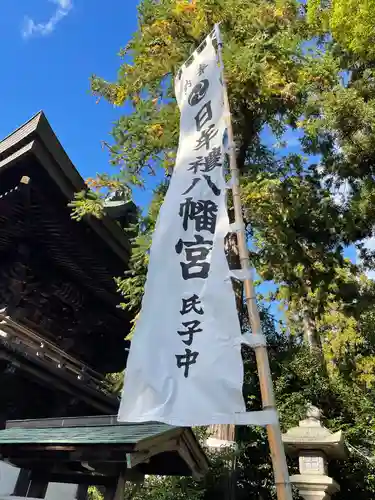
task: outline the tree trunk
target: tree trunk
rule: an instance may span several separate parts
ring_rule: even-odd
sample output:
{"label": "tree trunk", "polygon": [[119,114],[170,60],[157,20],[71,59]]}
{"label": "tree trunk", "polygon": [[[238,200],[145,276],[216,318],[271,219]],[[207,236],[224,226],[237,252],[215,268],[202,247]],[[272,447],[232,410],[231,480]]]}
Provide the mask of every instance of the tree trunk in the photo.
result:
{"label": "tree trunk", "polygon": [[230,425],[222,424],[217,424],[209,426],[210,434],[213,438],[218,439],[224,441],[234,442],[235,440],[235,426],[231,424]]}
{"label": "tree trunk", "polygon": [[[220,500],[235,500],[236,484],[235,477],[236,473],[235,460],[233,456],[233,461],[228,466],[228,472],[222,484],[217,486],[219,490],[217,498],[220,496]],[[237,235],[234,233],[229,233],[225,239],[225,250],[230,270],[231,269],[240,269],[241,267],[237,242]],[[221,424],[219,425],[213,425],[209,426],[210,437],[219,440],[223,442],[232,443],[236,442],[236,429],[234,424]],[[243,283],[237,280],[232,280],[233,289],[235,294],[237,309],[241,326],[242,326],[244,317],[243,288]]]}
{"label": "tree trunk", "polygon": [[[225,242],[225,250],[230,270],[231,269],[241,269],[237,242],[237,236],[234,232],[227,235]],[[215,439],[232,442],[235,442],[235,426],[231,424],[229,425],[224,424],[220,425],[213,425],[209,427],[210,436]],[[232,280],[240,322],[242,325],[243,302],[243,283],[236,280]]]}
{"label": "tree trunk", "polygon": [[311,349],[317,349],[321,350],[321,342],[313,320],[305,308],[302,314],[304,336],[305,340]]}

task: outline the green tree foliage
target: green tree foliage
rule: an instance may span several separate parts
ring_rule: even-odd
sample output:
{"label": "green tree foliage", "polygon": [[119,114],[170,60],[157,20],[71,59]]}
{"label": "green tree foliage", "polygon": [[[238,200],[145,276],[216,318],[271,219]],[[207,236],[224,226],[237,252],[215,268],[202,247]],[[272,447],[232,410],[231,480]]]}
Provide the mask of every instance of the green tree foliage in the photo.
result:
{"label": "green tree foliage", "polygon": [[[363,240],[372,235],[375,222],[375,139],[375,80],[372,45],[374,16],[372,2],[310,0],[306,9],[303,2],[287,0],[143,0],[139,4],[139,28],[120,55],[122,59],[117,80],[111,83],[94,75],[91,82],[93,93],[117,106],[130,105],[131,112],[121,117],[112,130],[113,141],[108,147],[112,164],[118,167],[114,177],[100,175],[88,183],[96,195],[80,194],[72,204],[76,219],[88,214],[100,216],[103,196],[110,191],[122,190],[128,194],[134,186],[143,186],[148,175],[161,174],[164,180],[146,216],[139,216],[130,273],[116,281],[123,296],[123,305],[136,315],[140,310],[152,233],[176,154],[179,116],[173,92],[173,78],[182,63],[219,20],[224,40],[224,58],[241,178],[244,214],[249,237],[252,241],[251,258],[261,279],[274,281],[278,288],[274,296],[287,307],[287,332],[275,333],[264,318],[263,325],[271,340],[270,353],[278,403],[284,428],[297,423],[307,403],[311,402],[322,409],[328,426],[333,430],[343,429],[352,445],[368,455],[373,455],[373,412],[375,372],[373,327],[375,286],[363,277],[362,268],[344,259],[345,246],[356,244],[366,268],[375,268],[375,254],[363,246]],[[238,438],[245,443],[239,456],[239,498],[272,498],[272,483],[264,433],[250,427]],[[342,483],[342,497],[372,498],[374,489],[373,470],[368,463],[353,458],[345,464],[333,464],[333,473]],[[245,353],[249,409],[260,405],[252,353]],[[309,331],[321,342],[324,359],[304,346],[301,337]],[[282,139],[292,131],[299,136],[300,151],[296,153]],[[165,488],[172,490],[180,483],[156,481],[145,495]],[[277,146],[270,146],[265,132],[273,134]],[[346,194],[339,203],[332,191]],[[156,493],[149,499],[168,499]]]}
{"label": "green tree foliage", "polygon": [[[348,58],[324,41],[322,49],[314,41],[315,32],[309,24],[300,3],[292,0],[265,1],[222,0],[143,0],[139,7],[139,28],[120,55],[123,59],[116,82],[109,82],[95,76],[91,79],[93,92],[118,106],[130,103],[132,112],[120,118],[113,129],[113,144],[109,146],[112,163],[119,167],[115,178],[94,179],[94,187],[114,190],[122,181],[127,188],[144,183],[146,177],[161,168],[167,180],[175,158],[178,135],[178,112],[173,93],[173,77],[180,65],[219,19],[225,42],[224,58],[238,151],[237,158],[241,171],[245,214],[249,235],[255,244],[250,256],[262,279],[273,280],[279,287],[277,298],[283,300],[292,316],[312,326],[313,335],[318,336],[318,322],[329,313],[330,302],[338,303],[341,313],[350,314],[365,300],[358,279],[358,268],[345,261],[343,251],[346,245],[355,243],[371,234],[374,222],[371,174],[362,166],[362,174],[351,165],[360,161],[361,155],[351,139],[337,147],[339,138],[345,136],[345,131],[338,129],[356,123],[369,130],[367,142],[371,143],[371,107],[367,102],[360,106],[343,81],[342,71]],[[132,275],[117,281],[125,299],[123,304],[138,313],[142,294],[153,222],[147,216],[139,225],[132,265]],[[277,148],[269,147],[264,140],[265,128],[282,140],[283,133],[292,129],[299,130],[301,146],[309,157],[294,153],[281,141]],[[338,204],[332,196],[333,185],[350,182],[349,202]],[[372,266],[373,256],[363,251],[366,263]],[[76,200],[76,212],[82,207],[83,200]],[[311,163],[311,155],[319,160],[319,164]],[[154,206],[161,205],[158,194]]]}
{"label": "green tree foliage", "polygon": [[139,215],[138,221],[135,227],[130,227],[130,232],[135,230],[136,235],[132,240],[132,253],[130,261],[130,269],[125,274],[126,278],[120,277],[116,278],[119,292],[122,294],[124,300],[120,305],[125,309],[127,309],[134,314],[133,325],[128,337],[131,338],[141,305],[149,259],[149,254],[151,245],[152,237],[156,222],[158,213],[168,186],[168,182],[164,182],[155,190],[154,195],[146,216]]}
{"label": "green tree foliage", "polygon": [[[323,414],[323,423],[333,431],[344,430],[347,444],[359,451],[351,453],[348,461],[332,462],[330,473],[341,485],[341,492],[337,500],[350,500],[354,497],[360,500],[367,500],[375,494],[374,466],[361,455],[372,457],[375,451],[375,422],[374,417],[375,405],[372,393],[365,393],[349,373],[349,377],[336,373],[332,374],[322,371],[320,358],[305,345],[300,342],[298,336],[291,336],[276,330],[274,319],[263,309],[261,313],[263,331],[268,340],[270,361],[275,384],[275,393],[283,432],[299,423],[305,416],[306,406],[310,403],[320,407]],[[242,427],[237,430],[237,450],[230,450],[226,453],[217,454],[206,449],[212,465],[210,472],[203,482],[196,482],[191,478],[171,477],[167,478],[153,477],[146,478],[144,485],[136,489],[128,485],[127,500],[225,500],[224,489],[225,481],[228,481],[228,465],[235,459],[235,472],[232,478],[236,486],[236,500],[247,500],[251,498],[266,500],[275,500],[275,495],[272,468],[265,431],[257,427]],[[245,374],[244,392],[248,411],[261,409],[261,400],[254,353],[249,348],[244,348]],[[203,446],[208,434],[206,429],[196,429],[197,435]],[[297,464],[293,461],[289,463],[291,473],[296,472]],[[94,495],[91,500],[98,500]]]}
{"label": "green tree foliage", "polygon": [[[301,128],[301,144],[309,154],[331,152],[335,142],[332,137],[321,139],[318,119],[321,115],[320,95],[329,95],[335,87],[342,88],[340,77],[340,59],[326,48],[320,53],[315,46],[311,54],[306,53],[305,45],[311,35],[299,3],[291,0],[266,1],[222,0],[165,0],[159,1],[145,0],[139,4],[139,28],[120,55],[123,59],[116,82],[109,82],[97,77],[92,78],[92,92],[118,106],[129,103],[133,112],[120,118],[113,130],[114,144],[110,146],[111,161],[120,168],[115,180],[131,179],[141,185],[147,175],[162,167],[168,173],[174,162],[178,136],[178,112],[173,93],[173,78],[179,66],[215,23],[220,20],[225,42],[224,57],[238,151],[237,159],[242,173],[244,206],[249,232],[256,244],[252,258],[259,274],[265,279],[273,280],[283,287],[283,297],[292,297],[297,310],[305,310],[312,319],[323,313],[328,295],[336,294],[338,298],[345,287],[345,302],[357,301],[359,292],[354,274],[350,286],[343,286],[340,269],[348,267],[343,258],[343,247],[371,232],[369,222],[357,224],[364,207],[361,199],[347,209],[334,203],[329,184],[321,182],[325,172],[298,154],[291,154],[286,146],[275,149],[264,144],[263,133],[266,127],[279,137],[289,128]],[[127,284],[119,282],[122,291],[126,293]],[[342,178],[341,172],[336,168],[335,174]]]}
{"label": "green tree foliage", "polygon": [[375,50],[373,39],[375,28],[375,2],[372,0],[361,1],[351,0],[309,0],[308,5],[308,23],[321,33],[329,32],[346,50],[358,54],[363,58],[370,61],[375,56]]}
{"label": "green tree foliage", "polygon": [[[373,41],[375,30],[375,3],[371,1],[357,2],[350,0],[339,0],[331,1],[309,0],[308,5],[308,19],[313,28],[312,32],[322,34],[320,45],[322,54],[330,54],[331,59],[335,61],[337,81],[332,81],[318,93],[309,97],[305,113],[301,125],[305,133],[304,142],[306,153],[320,154],[322,174],[330,175],[330,183],[344,185],[346,192],[346,201],[343,214],[344,231],[342,238],[344,243],[357,241],[372,235],[375,220],[374,203],[374,175],[372,159],[375,151],[374,132],[375,121],[374,78],[373,63],[375,55]],[[358,246],[366,264],[373,265],[373,253],[363,249],[360,242]]]}

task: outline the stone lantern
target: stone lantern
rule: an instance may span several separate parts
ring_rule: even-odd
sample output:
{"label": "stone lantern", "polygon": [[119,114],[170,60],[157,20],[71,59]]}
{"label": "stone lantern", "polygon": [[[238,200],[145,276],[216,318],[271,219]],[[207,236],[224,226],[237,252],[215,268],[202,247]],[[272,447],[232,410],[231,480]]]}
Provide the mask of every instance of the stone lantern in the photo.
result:
{"label": "stone lantern", "polygon": [[306,500],[330,500],[332,495],[340,490],[338,483],[328,476],[327,466],[330,459],[345,459],[347,456],[347,452],[342,431],[333,433],[321,425],[321,414],[318,408],[311,406],[308,409],[306,419],[299,422],[299,426],[291,429],[283,435],[283,441],[286,452],[290,457],[299,457],[299,470],[300,474],[295,475],[290,478],[292,483],[297,487],[301,496]]}

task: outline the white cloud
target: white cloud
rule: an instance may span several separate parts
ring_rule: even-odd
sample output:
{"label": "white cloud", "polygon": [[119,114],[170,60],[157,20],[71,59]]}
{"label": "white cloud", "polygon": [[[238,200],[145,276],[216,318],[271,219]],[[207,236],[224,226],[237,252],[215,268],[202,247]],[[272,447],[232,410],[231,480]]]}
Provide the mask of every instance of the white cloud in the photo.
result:
{"label": "white cloud", "polygon": [[71,10],[73,6],[73,0],[48,0],[58,6],[55,11],[48,21],[44,23],[36,23],[32,18],[28,17],[25,18],[24,26],[22,31],[22,35],[24,38],[28,38],[34,35],[39,35],[44,36],[48,35],[53,32],[57,24],[65,17],[66,17]]}

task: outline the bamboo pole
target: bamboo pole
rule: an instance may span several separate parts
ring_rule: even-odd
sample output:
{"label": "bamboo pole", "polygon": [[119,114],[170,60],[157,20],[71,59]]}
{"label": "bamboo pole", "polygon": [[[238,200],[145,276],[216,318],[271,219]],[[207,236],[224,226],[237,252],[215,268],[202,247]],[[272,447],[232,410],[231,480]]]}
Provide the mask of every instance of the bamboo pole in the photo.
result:
{"label": "bamboo pole", "polygon": [[[232,179],[232,187],[235,221],[239,228],[237,232],[238,244],[241,266],[246,271],[250,270],[250,264],[243,218],[239,174],[239,170],[237,165],[235,145],[232,125],[230,107],[224,70],[222,50],[223,46],[217,24],[215,30],[218,47],[218,53],[223,87],[225,115],[229,146],[229,160]],[[280,425],[267,425],[267,432],[273,467],[278,500],[292,500],[292,494],[284,449],[282,441]],[[276,410],[274,393],[267,350],[266,346],[255,347],[257,365],[263,408]],[[252,333],[261,334],[261,324],[252,277],[244,280],[245,297]]]}

